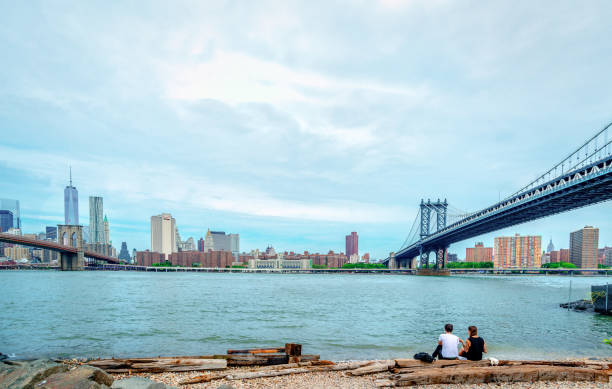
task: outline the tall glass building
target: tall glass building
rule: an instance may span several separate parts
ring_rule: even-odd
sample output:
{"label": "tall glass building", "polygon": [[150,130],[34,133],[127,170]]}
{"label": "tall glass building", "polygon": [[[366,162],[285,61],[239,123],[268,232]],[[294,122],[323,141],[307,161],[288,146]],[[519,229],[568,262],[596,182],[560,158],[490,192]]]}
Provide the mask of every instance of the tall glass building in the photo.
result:
{"label": "tall glass building", "polygon": [[12,228],[21,228],[20,211],[19,200],[9,199],[0,199],[0,210],[4,210],[12,212],[13,221]]}
{"label": "tall glass building", "polygon": [[78,210],[78,192],[76,187],[72,186],[72,180],[70,174],[70,185],[65,187],[64,194],[65,225],[79,225]]}
{"label": "tall glass building", "polygon": [[103,210],[103,198],[96,196],[89,196],[89,232],[90,243],[105,243],[106,239],[105,238],[104,219]]}

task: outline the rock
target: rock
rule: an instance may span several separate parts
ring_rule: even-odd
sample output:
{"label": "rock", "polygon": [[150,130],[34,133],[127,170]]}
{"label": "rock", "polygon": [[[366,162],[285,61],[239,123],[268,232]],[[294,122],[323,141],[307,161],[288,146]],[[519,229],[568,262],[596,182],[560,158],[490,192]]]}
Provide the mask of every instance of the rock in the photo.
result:
{"label": "rock", "polygon": [[219,389],[234,389],[236,388],[230,385],[224,384],[223,384],[216,388]]}
{"label": "rock", "polygon": [[150,380],[143,377],[132,377],[128,378],[114,381],[111,387],[113,389],[167,389],[174,388],[176,387],[166,385],[162,383]]}
{"label": "rock", "polygon": [[68,365],[60,364],[50,360],[35,360],[24,362],[8,361],[0,362],[0,388],[18,388],[33,389],[37,384],[54,374],[64,372],[68,370]]}
{"label": "rock", "polygon": [[83,365],[72,369],[66,372],[58,373],[51,375],[43,382],[37,385],[36,387],[54,389],[64,388],[87,389],[94,389],[105,388],[111,386],[114,380],[112,376],[100,369],[91,366]]}

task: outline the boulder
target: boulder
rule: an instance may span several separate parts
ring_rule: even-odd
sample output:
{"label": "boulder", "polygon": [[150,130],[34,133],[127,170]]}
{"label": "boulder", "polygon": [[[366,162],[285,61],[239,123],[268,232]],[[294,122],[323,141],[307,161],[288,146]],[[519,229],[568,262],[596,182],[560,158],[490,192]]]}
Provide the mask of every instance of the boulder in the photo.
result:
{"label": "boulder", "polygon": [[36,388],[55,389],[69,388],[80,389],[92,389],[107,388],[111,386],[114,380],[112,376],[100,369],[93,367],[84,365],[73,368],[68,371],[51,375],[45,380],[38,384]]}
{"label": "boulder", "polygon": [[50,360],[34,360],[32,361],[8,361],[0,362],[0,387],[3,388],[15,389],[19,388],[32,389],[39,383],[51,375],[67,371],[70,368],[66,365],[57,363]]}
{"label": "boulder", "polygon": [[171,386],[155,381],[142,377],[132,377],[128,378],[114,381],[111,387],[113,389],[170,389],[175,387]]}

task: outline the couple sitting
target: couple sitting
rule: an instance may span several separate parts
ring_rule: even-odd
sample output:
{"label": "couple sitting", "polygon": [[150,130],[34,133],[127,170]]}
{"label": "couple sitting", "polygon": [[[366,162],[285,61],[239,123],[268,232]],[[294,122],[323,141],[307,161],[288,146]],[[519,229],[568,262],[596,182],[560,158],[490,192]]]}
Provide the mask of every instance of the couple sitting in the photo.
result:
{"label": "couple sitting", "polygon": [[[453,324],[445,324],[445,333],[440,335],[437,347],[432,356],[435,360],[435,358],[447,360],[460,359],[465,359],[473,361],[478,361],[482,360],[482,354],[487,352],[486,342],[477,334],[477,326],[472,326],[468,327],[468,333],[469,337],[464,341],[452,333],[453,329]],[[463,346],[459,352],[458,350],[459,342]]]}

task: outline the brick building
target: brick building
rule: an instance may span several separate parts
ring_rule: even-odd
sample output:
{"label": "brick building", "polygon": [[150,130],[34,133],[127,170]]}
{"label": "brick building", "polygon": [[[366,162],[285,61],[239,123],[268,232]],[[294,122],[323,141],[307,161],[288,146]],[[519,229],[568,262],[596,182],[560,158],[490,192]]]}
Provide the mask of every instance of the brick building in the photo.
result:
{"label": "brick building", "polygon": [[513,267],[523,268],[532,267],[541,267],[541,236],[521,236],[517,233],[514,237],[496,237],[494,240],[494,267],[504,268]]}
{"label": "brick building", "polygon": [[473,248],[466,248],[466,257],[465,262],[475,262],[479,263],[486,262],[493,262],[493,247],[484,247],[484,244],[481,242],[477,242]]}
{"label": "brick building", "polygon": [[161,263],[166,261],[166,255],[162,253],[147,250],[145,251],[138,251],[136,254],[136,264],[140,266],[152,266],[153,263]]}
{"label": "brick building", "polygon": [[570,234],[570,262],[580,268],[597,268],[598,258],[598,245],[599,229],[591,226],[585,226],[585,227]]}

